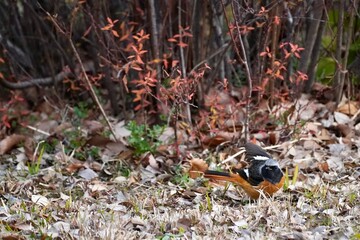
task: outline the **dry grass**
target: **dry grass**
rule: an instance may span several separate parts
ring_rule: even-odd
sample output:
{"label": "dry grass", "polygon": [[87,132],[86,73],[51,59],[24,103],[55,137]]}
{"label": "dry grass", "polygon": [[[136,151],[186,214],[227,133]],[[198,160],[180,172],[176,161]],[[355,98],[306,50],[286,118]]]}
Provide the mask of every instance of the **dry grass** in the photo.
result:
{"label": "dry grass", "polygon": [[[299,181],[284,192],[280,192],[272,199],[261,198],[257,201],[250,202],[241,190],[231,186],[225,191],[224,187],[208,187],[198,181],[189,179],[183,187],[167,182],[129,183],[129,179],[121,183],[116,183],[109,181],[85,181],[69,176],[64,176],[49,167],[33,177],[24,177],[18,172],[9,172],[2,176],[1,188],[2,204],[0,208],[1,236],[22,236],[28,238],[37,238],[44,236],[60,237],[64,239],[225,239],[324,239],[359,239],[360,229],[360,185],[358,179],[350,175],[338,176],[335,172],[307,175],[306,179]],[[44,205],[31,199],[34,194],[45,196],[49,203]]]}

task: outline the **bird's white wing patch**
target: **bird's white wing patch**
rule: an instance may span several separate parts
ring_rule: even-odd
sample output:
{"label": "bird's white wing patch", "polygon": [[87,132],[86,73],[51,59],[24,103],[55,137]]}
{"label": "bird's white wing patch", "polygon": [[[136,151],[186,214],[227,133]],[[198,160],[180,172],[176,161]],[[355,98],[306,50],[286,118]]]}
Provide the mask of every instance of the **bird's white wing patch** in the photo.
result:
{"label": "bird's white wing patch", "polygon": [[269,160],[269,158],[265,156],[257,155],[252,158],[255,160],[264,161]]}
{"label": "bird's white wing patch", "polygon": [[247,169],[243,169],[243,170],[245,173],[247,177],[248,179],[249,177],[249,170]]}

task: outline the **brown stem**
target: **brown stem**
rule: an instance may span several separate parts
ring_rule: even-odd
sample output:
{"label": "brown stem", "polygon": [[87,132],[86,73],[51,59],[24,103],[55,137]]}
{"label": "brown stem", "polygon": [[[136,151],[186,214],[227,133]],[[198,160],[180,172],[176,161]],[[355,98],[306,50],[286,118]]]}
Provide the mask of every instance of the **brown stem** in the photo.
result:
{"label": "brown stem", "polygon": [[[180,57],[181,67],[182,77],[185,79],[187,77],[186,70],[186,66],[183,47],[180,46],[179,51],[180,49]],[[189,98],[186,98],[185,103],[185,110],[188,122],[190,125],[191,127],[192,125],[191,116],[190,105],[188,99]],[[179,31],[181,31],[180,26],[182,26],[181,17],[182,16],[181,3],[182,1],[180,0],[178,6],[178,19]],[[179,41],[181,42],[183,41],[182,36],[183,32],[179,32]]]}
{"label": "brown stem", "polygon": [[336,43],[335,61],[336,63],[336,71],[333,84],[333,89],[335,89],[335,97],[336,105],[338,105],[341,99],[343,82],[341,76],[341,72],[343,68],[341,65],[342,61],[341,60],[342,49],[343,35],[344,14],[344,6],[345,2],[341,1],[339,3],[339,12],[337,28]]}
{"label": "brown stem", "polygon": [[[86,73],[86,71],[82,61],[78,52],[71,38],[71,34],[66,33],[66,31],[61,28],[57,22],[52,16],[49,12],[45,11],[49,18],[60,33],[64,34],[64,36],[68,38],[71,47],[74,53],[76,58],[79,63],[82,74],[84,75],[85,81],[87,85],[90,90],[90,93],[93,99],[99,108],[101,113],[103,116],[108,126],[111,133],[116,141],[118,141],[118,140],[110,122],[98,98]],[[71,25],[70,28],[72,28]]]}
{"label": "brown stem", "polygon": [[[152,51],[155,59],[159,60],[160,58],[160,53],[159,36],[159,32],[157,26],[157,17],[155,8],[155,4],[154,0],[148,0],[148,2],[150,9],[151,29],[151,33]],[[159,61],[156,61],[157,81],[157,93],[158,93],[160,88],[161,74],[161,68],[158,62]]]}
{"label": "brown stem", "polygon": [[[238,21],[234,10],[234,1],[232,1],[232,10],[233,16],[235,20],[238,37],[240,44],[241,49],[243,56],[243,60],[240,54],[237,50],[238,55],[239,53],[239,58],[242,59],[242,64],[244,65],[246,73],[246,76],[248,84],[249,89],[248,92],[246,108],[246,111],[244,123],[244,135],[245,141],[249,141],[248,131],[249,133],[249,123],[250,105],[252,94],[252,87],[253,89],[252,82],[251,73],[249,68],[246,51],[244,45],[241,34],[240,33],[240,29]],[[223,8],[224,6],[223,2],[222,1]],[[227,15],[224,13],[225,17]],[[234,38],[232,37],[232,38],[234,42]],[[225,8],[224,7],[224,12],[225,12]]]}

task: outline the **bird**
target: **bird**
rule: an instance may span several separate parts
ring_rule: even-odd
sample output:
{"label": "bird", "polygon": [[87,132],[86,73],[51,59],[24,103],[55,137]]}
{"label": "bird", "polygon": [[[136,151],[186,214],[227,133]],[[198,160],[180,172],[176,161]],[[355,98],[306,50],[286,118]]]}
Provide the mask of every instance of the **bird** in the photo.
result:
{"label": "bird", "polygon": [[277,161],[272,158],[268,153],[259,146],[250,142],[245,144],[246,155],[246,159],[249,163],[249,167],[240,169],[234,169],[230,172],[224,172],[209,170],[205,170],[204,177],[214,180],[225,181],[234,183],[240,186],[248,195],[252,199],[258,199],[261,191],[267,196],[271,196],[284,186],[285,177]]}

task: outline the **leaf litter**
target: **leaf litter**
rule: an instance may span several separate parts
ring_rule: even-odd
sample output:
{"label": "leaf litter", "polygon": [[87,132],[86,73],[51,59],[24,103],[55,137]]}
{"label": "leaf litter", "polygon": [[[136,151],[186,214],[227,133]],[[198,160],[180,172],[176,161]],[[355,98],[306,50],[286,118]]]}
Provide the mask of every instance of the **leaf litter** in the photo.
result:
{"label": "leaf litter", "polygon": [[[0,160],[0,236],[5,239],[57,237],[67,239],[225,239],[354,239],[360,235],[360,162],[359,125],[356,120],[359,110],[355,102],[345,100],[339,108],[331,111],[323,104],[304,95],[296,104],[281,104],[274,109],[262,108],[259,112],[276,115],[280,118],[288,114],[282,125],[274,124],[268,132],[254,129],[252,136],[261,141],[274,141],[276,145],[267,150],[279,161],[282,168],[288,172],[289,184],[272,198],[261,197],[256,201],[250,201],[242,190],[231,184],[215,184],[202,178],[200,173],[209,167],[227,169],[242,163],[243,156],[242,149],[228,147],[226,143],[239,134],[225,129],[204,135],[204,152],[199,151],[196,138],[183,128],[179,130],[179,145],[177,151],[170,138],[175,133],[168,127],[161,137],[165,142],[158,153],[147,152],[137,157],[127,140],[131,134],[123,122],[113,122],[119,143],[101,134],[104,125],[95,119],[87,120],[77,127],[65,121],[58,125],[53,121],[47,121],[48,127],[36,128],[44,140],[58,140],[54,147],[42,155],[31,144],[25,149],[28,136],[15,134],[3,138],[0,142],[1,155]],[[176,151],[186,157],[180,164],[173,156]],[[76,140],[82,144],[71,147],[69,140]],[[30,168],[35,168],[38,161],[41,167],[30,175]],[[289,138],[284,126],[292,129]],[[272,132],[276,137],[271,140]],[[298,178],[292,181],[296,173]]]}

